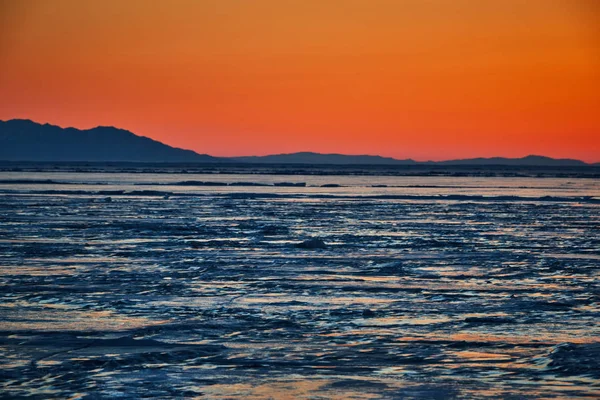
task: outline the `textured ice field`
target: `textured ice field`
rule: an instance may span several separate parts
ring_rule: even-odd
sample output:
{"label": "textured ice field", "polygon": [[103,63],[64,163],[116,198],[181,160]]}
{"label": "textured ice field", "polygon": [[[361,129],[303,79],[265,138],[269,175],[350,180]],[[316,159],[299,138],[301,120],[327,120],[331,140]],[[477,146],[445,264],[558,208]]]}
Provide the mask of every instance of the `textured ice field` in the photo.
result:
{"label": "textured ice field", "polygon": [[[598,179],[338,176],[321,176],[58,173],[2,173],[0,182],[0,397],[65,398],[111,398],[115,397],[204,398],[596,398],[600,396],[600,183]],[[298,244],[310,238],[321,238],[326,248],[301,248]]]}

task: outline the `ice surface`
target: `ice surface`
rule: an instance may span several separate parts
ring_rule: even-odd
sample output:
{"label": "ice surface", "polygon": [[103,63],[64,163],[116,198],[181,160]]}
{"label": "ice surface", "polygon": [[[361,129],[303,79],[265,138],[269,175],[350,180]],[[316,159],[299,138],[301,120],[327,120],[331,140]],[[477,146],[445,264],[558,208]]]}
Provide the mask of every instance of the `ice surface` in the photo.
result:
{"label": "ice surface", "polygon": [[[173,397],[244,398],[484,398],[592,398],[600,396],[599,354],[600,338],[600,222],[599,183],[596,179],[447,177],[405,177],[228,175],[211,177],[176,174],[26,173],[0,173],[0,396],[47,398]],[[327,245],[316,250],[296,247],[311,237]],[[227,183],[220,186],[168,185],[187,181]],[[255,182],[244,187],[234,182]]]}

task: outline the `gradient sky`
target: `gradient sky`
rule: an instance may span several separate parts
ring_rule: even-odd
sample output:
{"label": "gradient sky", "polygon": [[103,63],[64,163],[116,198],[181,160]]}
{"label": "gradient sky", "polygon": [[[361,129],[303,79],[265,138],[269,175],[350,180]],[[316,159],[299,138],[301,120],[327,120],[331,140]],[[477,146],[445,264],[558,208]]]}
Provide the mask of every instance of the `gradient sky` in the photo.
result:
{"label": "gradient sky", "polygon": [[483,156],[520,156],[535,154],[600,161],[600,2],[593,0],[197,0],[154,1],[150,0],[0,0],[0,119],[25,118],[59,125],[83,128],[109,124],[177,146],[219,156],[256,155],[301,151],[373,154],[421,160],[434,160]]}

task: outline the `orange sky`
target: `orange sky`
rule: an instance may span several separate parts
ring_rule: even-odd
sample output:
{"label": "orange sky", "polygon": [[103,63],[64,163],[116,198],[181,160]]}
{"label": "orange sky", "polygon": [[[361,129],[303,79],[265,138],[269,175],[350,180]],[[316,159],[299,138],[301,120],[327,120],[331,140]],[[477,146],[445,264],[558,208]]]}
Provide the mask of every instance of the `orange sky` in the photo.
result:
{"label": "orange sky", "polygon": [[595,0],[201,0],[148,1],[144,0],[0,0],[0,119],[23,118],[82,128],[111,124],[180,147],[214,155],[254,155],[301,151],[373,154],[421,160],[434,160],[482,156],[520,156],[535,154],[600,161],[600,4]]}

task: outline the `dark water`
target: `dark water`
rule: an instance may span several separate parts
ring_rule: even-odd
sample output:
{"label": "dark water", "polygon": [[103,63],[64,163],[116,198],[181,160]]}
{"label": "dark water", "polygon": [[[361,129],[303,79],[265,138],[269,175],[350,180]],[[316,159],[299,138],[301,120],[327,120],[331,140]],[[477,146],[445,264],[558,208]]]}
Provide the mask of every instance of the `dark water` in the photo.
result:
{"label": "dark water", "polygon": [[[58,173],[3,173],[0,181],[0,397],[65,398],[111,398],[115,397],[204,398],[596,398],[600,396],[600,182],[596,179],[448,177],[320,176]],[[301,248],[296,245],[310,238],[321,238],[326,248]],[[306,186],[272,186],[284,182]]]}

